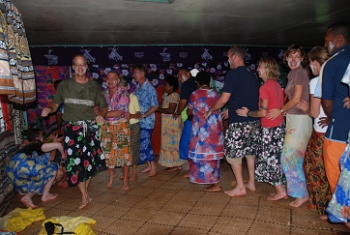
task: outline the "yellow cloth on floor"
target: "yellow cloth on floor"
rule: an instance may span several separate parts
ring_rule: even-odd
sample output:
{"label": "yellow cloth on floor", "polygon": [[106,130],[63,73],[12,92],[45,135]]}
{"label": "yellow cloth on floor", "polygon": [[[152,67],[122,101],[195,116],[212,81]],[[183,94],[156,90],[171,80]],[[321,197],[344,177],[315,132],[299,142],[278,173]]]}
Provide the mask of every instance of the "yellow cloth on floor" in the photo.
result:
{"label": "yellow cloth on floor", "polygon": [[39,208],[35,209],[29,208],[24,209],[20,208],[16,208],[5,216],[1,218],[0,219],[0,227],[1,229],[5,229],[9,231],[19,232],[23,230],[29,225],[36,221],[43,220],[47,217],[45,216],[44,212],[44,208]]}
{"label": "yellow cloth on floor", "polygon": [[[74,232],[78,235],[96,235],[94,231],[92,229],[91,225],[95,224],[96,222],[95,220],[87,217],[80,216],[78,217],[63,216],[59,217],[53,217],[44,221],[42,225],[43,228],[41,230],[39,235],[47,235],[46,231],[45,230],[45,223],[48,222],[57,223],[62,225],[64,229],[64,232]],[[56,228],[55,232],[61,232],[61,228],[60,226],[56,226]]]}

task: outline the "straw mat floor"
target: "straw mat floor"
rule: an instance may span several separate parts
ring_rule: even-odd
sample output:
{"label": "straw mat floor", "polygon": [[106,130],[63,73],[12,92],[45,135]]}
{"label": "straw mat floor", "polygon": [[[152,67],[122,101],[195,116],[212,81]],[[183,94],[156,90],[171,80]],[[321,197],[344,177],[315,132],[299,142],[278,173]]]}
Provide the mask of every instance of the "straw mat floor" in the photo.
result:
{"label": "straw mat floor", "polygon": [[[189,183],[183,176],[188,168],[186,164],[184,170],[168,172],[158,165],[158,174],[150,179],[145,173],[138,172],[138,180],[130,182],[130,189],[125,192],[121,190],[122,184],[118,177],[114,181],[111,189],[105,188],[109,172],[103,171],[94,177],[89,191],[94,200],[85,208],[81,210],[77,209],[80,204],[80,194],[77,187],[64,189],[53,186],[51,191],[60,193],[58,198],[53,201],[42,203],[39,196],[34,196],[34,203],[44,208],[47,218],[54,216],[84,216],[92,218],[98,222],[92,227],[97,234],[140,235],[200,235],[204,234],[217,235],[239,235],[243,234],[256,235],[264,235],[305,234],[310,235],[347,234],[348,230],[342,225],[328,223],[320,220],[319,216],[306,209],[304,204],[301,208],[291,208],[289,204],[292,198],[273,202],[266,200],[268,194],[273,192],[273,188],[267,184],[258,183],[256,193],[249,192],[245,197],[230,198],[222,192],[203,192],[204,185],[197,185]],[[234,179],[231,169],[226,163],[222,163],[222,181],[223,190],[229,190]],[[26,235],[39,234],[42,221],[32,224],[20,233]],[[24,207],[19,203],[20,195],[15,195],[7,212],[17,207]],[[140,172],[144,166],[138,166]],[[122,170],[117,169],[119,176]]]}

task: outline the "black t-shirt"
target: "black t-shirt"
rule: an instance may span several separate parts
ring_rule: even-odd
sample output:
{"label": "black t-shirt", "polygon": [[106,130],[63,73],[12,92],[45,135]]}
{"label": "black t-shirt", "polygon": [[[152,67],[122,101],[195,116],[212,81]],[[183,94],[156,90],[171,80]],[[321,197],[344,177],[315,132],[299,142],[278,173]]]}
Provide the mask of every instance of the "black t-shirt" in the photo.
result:
{"label": "black t-shirt", "polygon": [[258,110],[259,92],[259,85],[257,77],[245,66],[241,66],[237,68],[229,71],[226,76],[224,86],[222,91],[231,94],[228,103],[229,123],[244,122],[259,120],[258,118],[250,117],[245,117],[239,116],[236,112],[237,109],[243,107],[247,107],[249,110],[254,111]]}
{"label": "black t-shirt", "polygon": [[39,155],[45,154],[44,153],[41,149],[41,148],[44,143],[31,143],[27,145],[18,150],[17,153],[23,153],[29,155],[31,155],[34,151]]}
{"label": "black t-shirt", "polygon": [[[188,103],[191,94],[196,90],[197,90],[197,86],[193,77],[191,77],[183,83],[181,87],[180,100],[187,100]],[[187,120],[191,121],[192,119],[192,114],[190,117],[189,115]]]}

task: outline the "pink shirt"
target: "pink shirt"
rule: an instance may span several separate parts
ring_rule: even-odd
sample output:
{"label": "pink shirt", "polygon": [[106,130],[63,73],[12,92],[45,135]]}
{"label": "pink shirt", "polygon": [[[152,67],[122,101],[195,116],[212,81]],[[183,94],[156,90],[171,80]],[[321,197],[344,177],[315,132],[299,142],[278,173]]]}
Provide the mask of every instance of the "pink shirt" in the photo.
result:
{"label": "pink shirt", "polygon": [[[283,91],[280,85],[277,81],[273,80],[268,80],[260,87],[259,92],[260,103],[262,99],[267,100],[268,100],[268,111],[272,109],[276,108],[280,109],[283,105],[284,104],[283,95]],[[272,119],[268,119],[265,117],[261,118],[261,126],[264,127],[276,127],[280,125],[284,122],[284,118],[282,114],[283,113],[273,120]]]}
{"label": "pink shirt", "polygon": [[108,105],[108,111],[112,111],[119,110],[123,111],[123,113],[120,117],[110,118],[106,118],[107,121],[114,121],[124,118],[125,113],[129,112],[129,105],[130,101],[129,96],[127,90],[120,87],[118,87],[117,90],[110,100],[109,95],[109,90],[107,89],[105,93],[105,97]]}

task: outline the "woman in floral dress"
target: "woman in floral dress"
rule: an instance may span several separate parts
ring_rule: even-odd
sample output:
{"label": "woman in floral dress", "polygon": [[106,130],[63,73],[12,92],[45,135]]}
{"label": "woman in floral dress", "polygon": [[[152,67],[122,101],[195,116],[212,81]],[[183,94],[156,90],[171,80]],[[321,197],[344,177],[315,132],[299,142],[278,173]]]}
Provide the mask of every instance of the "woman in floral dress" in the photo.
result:
{"label": "woman in floral dress", "polygon": [[189,150],[190,166],[190,182],[198,184],[211,184],[204,191],[221,191],[220,176],[220,159],[222,159],[224,155],[223,146],[223,132],[221,116],[221,111],[214,111],[206,120],[203,115],[213,106],[220,96],[215,90],[210,89],[210,75],[202,70],[197,75],[195,79],[199,88],[191,94],[188,106],[188,115],[193,114],[191,138]]}
{"label": "woman in floral dress", "polygon": [[157,113],[158,112],[162,113],[161,118],[161,146],[159,159],[158,163],[163,166],[167,167],[167,170],[171,171],[174,170],[181,170],[183,162],[179,156],[179,142],[181,134],[181,118],[174,119],[172,115],[175,113],[180,99],[179,94],[175,92],[178,88],[178,81],[175,77],[171,76],[167,76],[165,79],[164,93],[163,97],[162,106],[157,109]]}

